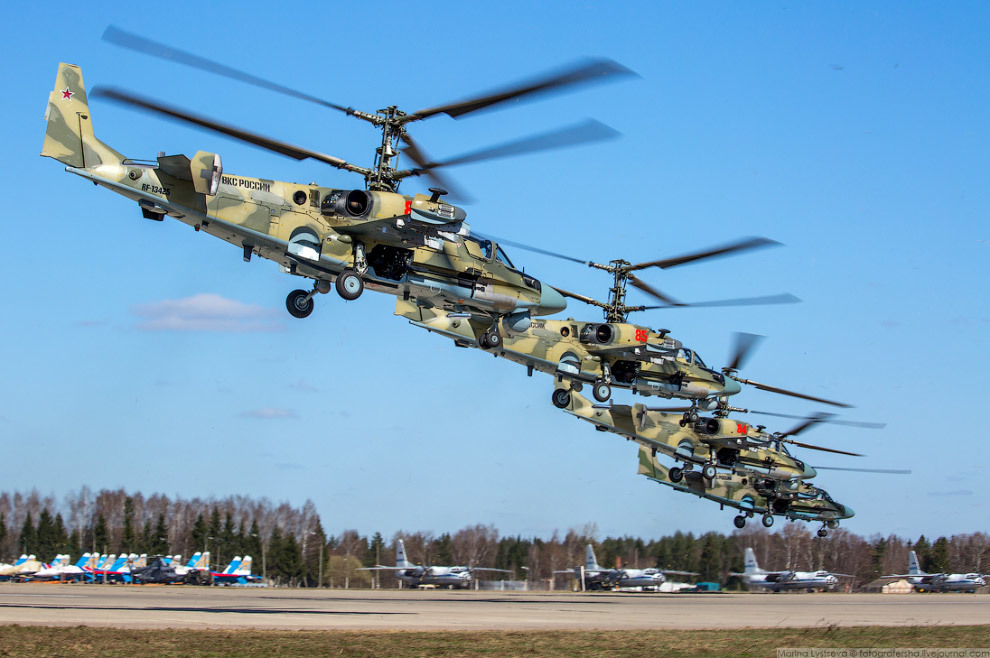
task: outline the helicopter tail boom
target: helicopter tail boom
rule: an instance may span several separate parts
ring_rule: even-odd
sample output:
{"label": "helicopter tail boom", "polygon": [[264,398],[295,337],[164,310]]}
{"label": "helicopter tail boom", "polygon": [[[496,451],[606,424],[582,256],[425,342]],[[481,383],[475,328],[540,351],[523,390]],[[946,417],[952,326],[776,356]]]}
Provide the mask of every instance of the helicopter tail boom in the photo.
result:
{"label": "helicopter tail boom", "polygon": [[47,129],[41,155],[53,158],[69,166],[84,168],[107,164],[118,164],[124,159],[122,155],[95,137],[81,70],[78,66],[60,62],[53,90],[50,95],[46,112]]}

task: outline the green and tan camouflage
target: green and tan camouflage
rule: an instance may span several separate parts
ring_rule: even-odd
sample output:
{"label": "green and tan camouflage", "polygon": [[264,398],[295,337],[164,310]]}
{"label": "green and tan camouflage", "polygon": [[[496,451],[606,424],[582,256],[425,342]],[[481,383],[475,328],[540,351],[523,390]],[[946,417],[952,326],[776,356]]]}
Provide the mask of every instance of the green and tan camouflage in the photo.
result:
{"label": "green and tan camouflage", "polygon": [[569,385],[553,396],[554,405],[564,408],[567,389],[581,390],[584,383],[592,384],[594,397],[600,401],[610,399],[612,386],[621,387],[642,395],[693,400],[710,400],[738,393],[741,388],[738,383],[707,367],[698,355],[667,334],[642,325],[578,321],[572,318],[563,320],[504,317],[494,331],[487,323],[401,299],[397,301],[395,314],[409,320],[411,324],[452,339],[457,346],[480,348],[527,367],[531,375],[534,370],[546,373]]}
{"label": "green and tan camouflage", "polygon": [[646,446],[640,446],[638,456],[639,464],[638,473],[658,483],[671,487],[676,491],[687,493],[719,503],[720,507],[729,507],[740,511],[733,521],[737,528],[744,527],[747,519],[761,514],[764,527],[772,527],[775,515],[792,520],[823,523],[817,534],[822,537],[827,535],[827,528],[837,528],[840,520],[850,518],[855,514],[852,509],[833,500],[826,491],[801,480],[783,481],[760,478],[745,474],[718,473],[711,481],[695,471],[686,471],[678,482],[671,478],[671,470],[658,461],[656,453]]}
{"label": "green and tan camouflage", "polygon": [[[714,478],[719,468],[775,480],[803,480],[815,477],[817,473],[814,468],[789,454],[785,446],[772,435],[759,428],[731,418],[714,418],[700,417],[692,423],[680,413],[651,409],[642,404],[628,405],[595,405],[576,392],[571,392],[566,412],[595,425],[597,429],[618,434],[680,462],[702,466],[705,477]],[[683,469],[675,468],[670,470],[675,481],[682,475]]]}
{"label": "green and tan camouflage", "polygon": [[239,247],[246,262],[255,254],[278,263],[284,272],[313,279],[313,290],[294,290],[285,301],[288,311],[298,318],[311,314],[314,294],[329,292],[333,283],[344,299],[357,299],[365,287],[425,306],[468,315],[490,325],[509,315],[515,322],[564,310],[567,302],[552,288],[516,269],[500,247],[492,241],[471,237],[464,210],[443,201],[441,193],[405,195],[384,191],[348,190],[227,174],[218,155],[199,151],[192,158],[182,155],[160,156],[154,161],[131,160],[96,139],[81,72],[76,65],[60,64],[46,114],[47,127],[42,154],[64,163],[67,170],[136,202],[144,218],[161,221],[168,216]]}

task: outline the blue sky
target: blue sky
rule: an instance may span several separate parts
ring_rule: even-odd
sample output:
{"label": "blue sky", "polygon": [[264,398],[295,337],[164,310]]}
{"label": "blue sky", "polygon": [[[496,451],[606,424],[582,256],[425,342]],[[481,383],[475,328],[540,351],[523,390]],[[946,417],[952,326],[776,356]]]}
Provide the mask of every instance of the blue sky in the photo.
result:
{"label": "blue sky", "polygon": [[[858,533],[943,534],[988,530],[984,485],[990,453],[982,427],[987,411],[990,231],[987,225],[988,8],[983,3],[626,3],[260,3],[175,3],[134,12],[68,2],[11,10],[2,28],[7,108],[2,124],[6,242],[1,268],[0,435],[17,462],[5,470],[4,488],[63,493],[85,484],[188,496],[242,493],[299,503],[313,498],[329,531],[453,530],[478,522],[495,524],[503,534],[541,535],[595,521],[604,535],[731,530],[731,512],[660,488],[636,474],[636,447],[564,415],[549,404],[551,380],[474,350],[460,350],[393,317],[394,298],[369,293],[352,303],[327,294],[305,322],[287,316],[282,300],[299,283],[264,260],[243,264],[239,250],[176,223],[144,221],[134,204],[66,174],[56,161],[40,157],[45,104],[59,60],[81,65],[87,86],[120,86],[368,166],[377,137],[371,127],[310,105],[117,48],[99,39],[110,23],[334,101],[370,111],[395,103],[409,111],[464,97],[589,56],[611,57],[638,72],[642,79],[586,89],[458,121],[439,117],[415,126],[414,136],[437,158],[593,117],[624,133],[618,141],[460,168],[450,174],[477,199],[466,208],[473,228],[588,259],[653,260],[751,235],[772,237],[787,246],[643,277],[679,299],[698,300],[792,292],[805,302],[782,307],[657,311],[637,319],[666,328],[716,366],[726,363],[734,330],[768,336],[743,373],[752,379],[857,404],[845,418],[887,422],[885,431],[820,427],[803,439],[869,455],[861,460],[802,452],[814,464],[913,469],[911,477],[824,473],[818,483],[858,512],[845,526]],[[360,179],[315,163],[299,163],[223,138],[94,100],[91,108],[97,136],[131,158],[214,150],[230,173],[339,186],[360,186]],[[604,296],[608,278],[581,266],[509,249],[526,271],[563,288]],[[740,406],[803,414],[818,407],[757,391],[746,391]],[[574,302],[565,315],[596,320],[597,311]]]}

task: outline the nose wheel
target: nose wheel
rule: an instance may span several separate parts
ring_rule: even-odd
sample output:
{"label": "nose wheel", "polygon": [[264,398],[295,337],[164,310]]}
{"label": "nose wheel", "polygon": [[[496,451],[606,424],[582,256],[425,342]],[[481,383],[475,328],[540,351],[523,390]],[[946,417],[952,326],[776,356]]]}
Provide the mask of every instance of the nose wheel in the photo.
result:
{"label": "nose wheel", "polygon": [[828,536],[828,532],[827,528],[823,526],[817,531],[817,536],[820,538],[824,538]]}
{"label": "nose wheel", "polygon": [[300,319],[308,317],[313,311],[315,305],[312,298],[316,291],[309,292],[297,289],[289,293],[286,299],[286,307],[288,311],[292,316]]}
{"label": "nose wheel", "polygon": [[767,513],[763,515],[761,521],[763,526],[768,528],[772,526],[774,522],[774,518],[772,514]]}
{"label": "nose wheel", "polygon": [[734,526],[739,529],[745,528],[746,523],[746,517],[742,515],[737,515],[733,520]]}
{"label": "nose wheel", "polygon": [[608,383],[602,380],[597,380],[594,385],[592,391],[594,398],[599,402],[605,402],[611,397],[611,389]]}
{"label": "nose wheel", "polygon": [[488,330],[480,337],[479,342],[482,347],[486,349],[498,349],[502,344],[502,338],[498,332],[493,328]]}
{"label": "nose wheel", "polygon": [[565,408],[570,404],[571,398],[570,392],[564,388],[557,388],[553,391],[552,398],[552,402],[554,406],[561,409]]}

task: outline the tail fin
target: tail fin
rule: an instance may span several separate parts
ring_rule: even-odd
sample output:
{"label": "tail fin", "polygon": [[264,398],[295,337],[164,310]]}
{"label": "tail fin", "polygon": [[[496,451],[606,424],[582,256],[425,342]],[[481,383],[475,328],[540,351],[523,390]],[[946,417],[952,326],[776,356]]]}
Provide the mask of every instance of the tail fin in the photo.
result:
{"label": "tail fin", "polygon": [[54,88],[50,95],[46,112],[47,129],[41,155],[53,158],[67,165],[75,167],[90,167],[108,163],[119,163],[124,159],[122,155],[95,138],[86,94],[80,67],[60,62]]}
{"label": "tail fin", "polygon": [[763,570],[758,565],[754,550],[748,546],[745,550],[744,570],[744,574],[750,575],[763,573]]}
{"label": "tail fin", "polygon": [[241,575],[251,575],[252,561],[252,557],[246,554],[238,567],[234,573]]}
{"label": "tail fin", "polygon": [[210,560],[210,553],[211,552],[207,551],[199,555],[199,559],[192,565],[192,568],[199,570],[209,570]]}
{"label": "tail fin", "polygon": [[396,559],[396,567],[412,567],[414,566],[407,558],[403,540],[397,540]]}
{"label": "tail fin", "polygon": [[82,555],[75,565],[80,568],[83,568],[90,560],[91,554],[87,552]]}
{"label": "tail fin", "polygon": [[241,563],[241,556],[235,556],[232,560],[222,572],[224,574],[230,574],[237,570]]}
{"label": "tail fin", "polygon": [[908,575],[919,575],[923,573],[920,568],[918,559],[917,555],[915,551],[910,551],[909,558],[909,566]]}
{"label": "tail fin", "polygon": [[191,557],[185,566],[189,568],[196,568],[197,565],[201,557],[201,552],[197,551]]}
{"label": "tail fin", "polygon": [[603,571],[602,567],[597,563],[597,559],[593,548],[591,544],[586,544],[586,556],[585,567],[586,571]]}

